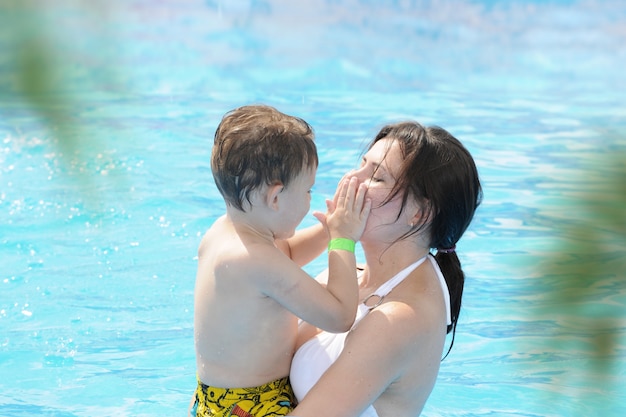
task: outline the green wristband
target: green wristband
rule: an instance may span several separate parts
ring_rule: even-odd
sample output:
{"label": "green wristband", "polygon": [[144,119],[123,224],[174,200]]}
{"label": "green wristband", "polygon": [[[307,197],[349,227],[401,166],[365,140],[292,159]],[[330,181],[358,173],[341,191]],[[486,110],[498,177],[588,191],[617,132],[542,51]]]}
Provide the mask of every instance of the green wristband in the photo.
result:
{"label": "green wristband", "polygon": [[355,251],[355,241],[345,238],[335,238],[330,240],[328,247],[328,251],[335,250],[345,250],[354,253]]}

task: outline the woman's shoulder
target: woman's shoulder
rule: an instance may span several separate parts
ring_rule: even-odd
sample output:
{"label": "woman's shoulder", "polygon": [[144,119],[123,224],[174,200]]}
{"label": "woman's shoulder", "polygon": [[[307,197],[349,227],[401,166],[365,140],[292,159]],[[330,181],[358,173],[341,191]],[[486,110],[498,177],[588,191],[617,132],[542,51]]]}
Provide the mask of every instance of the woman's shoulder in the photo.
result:
{"label": "woman's shoulder", "polygon": [[379,331],[398,339],[396,332],[400,334],[402,338],[421,338],[425,332],[432,332],[435,328],[442,327],[445,331],[445,325],[442,324],[446,319],[439,314],[437,303],[432,302],[431,298],[424,293],[411,294],[414,299],[408,301],[403,297],[399,299],[391,299],[384,302],[369,313],[369,319],[373,322],[381,322],[375,326],[380,327]]}
{"label": "woman's shoulder", "polygon": [[398,357],[414,354],[416,350],[424,348],[423,340],[445,340],[446,330],[446,323],[445,307],[441,298],[441,290],[433,285],[422,285],[418,282],[410,282],[405,287],[404,283],[386,297],[385,301],[371,311],[364,317],[355,330],[359,330],[363,335],[363,340],[374,338],[384,340],[385,348]]}
{"label": "woman's shoulder", "polygon": [[430,263],[424,263],[397,287],[388,297],[388,301],[379,307],[399,326],[405,325],[409,326],[408,332],[419,333],[426,331],[447,330],[447,324],[446,304],[443,291],[436,271]]}

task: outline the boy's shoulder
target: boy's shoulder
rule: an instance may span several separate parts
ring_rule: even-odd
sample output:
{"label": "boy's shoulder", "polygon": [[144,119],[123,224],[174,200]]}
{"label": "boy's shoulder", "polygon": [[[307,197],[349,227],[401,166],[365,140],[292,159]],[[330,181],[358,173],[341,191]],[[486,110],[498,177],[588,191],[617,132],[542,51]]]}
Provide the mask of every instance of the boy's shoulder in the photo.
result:
{"label": "boy's shoulder", "polygon": [[285,257],[284,253],[276,246],[275,242],[254,233],[249,233],[238,231],[236,226],[228,222],[222,217],[215,222],[205,233],[200,243],[199,252],[205,252],[209,251],[214,254],[219,253],[226,257],[245,258],[252,262],[256,260],[261,261],[273,260]]}

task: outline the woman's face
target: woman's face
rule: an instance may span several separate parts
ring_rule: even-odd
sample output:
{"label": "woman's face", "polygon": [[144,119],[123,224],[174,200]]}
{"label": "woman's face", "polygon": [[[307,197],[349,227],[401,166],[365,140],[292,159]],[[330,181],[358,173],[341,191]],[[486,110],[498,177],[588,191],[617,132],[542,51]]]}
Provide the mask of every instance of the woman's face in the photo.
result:
{"label": "woman's face", "polygon": [[362,240],[372,237],[387,242],[393,241],[407,232],[410,228],[410,224],[418,208],[417,204],[410,197],[402,214],[398,218],[402,205],[402,192],[385,203],[397,180],[397,176],[403,160],[399,143],[390,137],[377,141],[363,158],[360,168],[352,174],[368,186],[367,196],[372,200],[372,209],[366,225]]}

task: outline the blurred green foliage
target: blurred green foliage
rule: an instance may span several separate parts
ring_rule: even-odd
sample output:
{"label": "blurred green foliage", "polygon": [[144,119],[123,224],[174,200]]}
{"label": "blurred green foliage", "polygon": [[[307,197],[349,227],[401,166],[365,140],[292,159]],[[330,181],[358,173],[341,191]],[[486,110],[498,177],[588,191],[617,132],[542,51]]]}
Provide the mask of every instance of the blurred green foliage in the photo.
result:
{"label": "blurred green foliage", "polygon": [[[110,36],[106,29],[106,18],[111,13],[105,2],[85,2],[77,0],[60,0],[56,2],[37,0],[0,0],[0,66],[4,67],[0,74],[0,102],[4,108],[2,116],[6,125],[20,133],[25,113],[38,122],[43,135],[42,139],[53,144],[59,158],[66,162],[64,171],[80,184],[87,205],[94,209],[101,206],[93,176],[85,175],[80,168],[84,161],[106,151],[106,143],[97,138],[102,134],[81,119],[81,113],[86,107],[83,93],[101,90],[102,73],[112,76],[104,64],[109,58],[100,51],[90,51],[80,47],[81,43],[72,29],[66,26],[67,22],[56,21],[51,11],[57,6],[73,10],[86,20],[80,23],[89,30],[82,33],[85,38],[96,36],[106,38]],[[123,180],[123,175],[109,176],[117,181]],[[85,75],[76,78],[76,70]]]}
{"label": "blurred green foliage", "polygon": [[[570,408],[579,404],[581,412],[575,415],[587,415],[584,406],[594,396],[603,393],[608,399],[604,404],[604,410],[596,410],[599,415],[613,415],[614,410],[622,408],[626,388],[623,381],[614,379],[625,359],[623,351],[626,323],[626,145],[622,136],[606,135],[609,151],[597,155],[588,169],[581,170],[574,189],[563,192],[563,199],[558,206],[568,209],[558,215],[553,237],[554,249],[537,257],[531,267],[540,282],[534,286],[540,292],[536,309],[529,311],[529,325],[534,326],[543,319],[558,322],[555,332],[547,343],[547,348],[553,352],[569,352],[572,356],[585,355],[564,377],[574,386],[588,386],[589,390],[582,392],[568,389],[566,384],[561,387],[561,391],[545,393],[551,403],[557,403],[555,396],[567,395]],[[526,346],[531,352],[535,346]]]}

